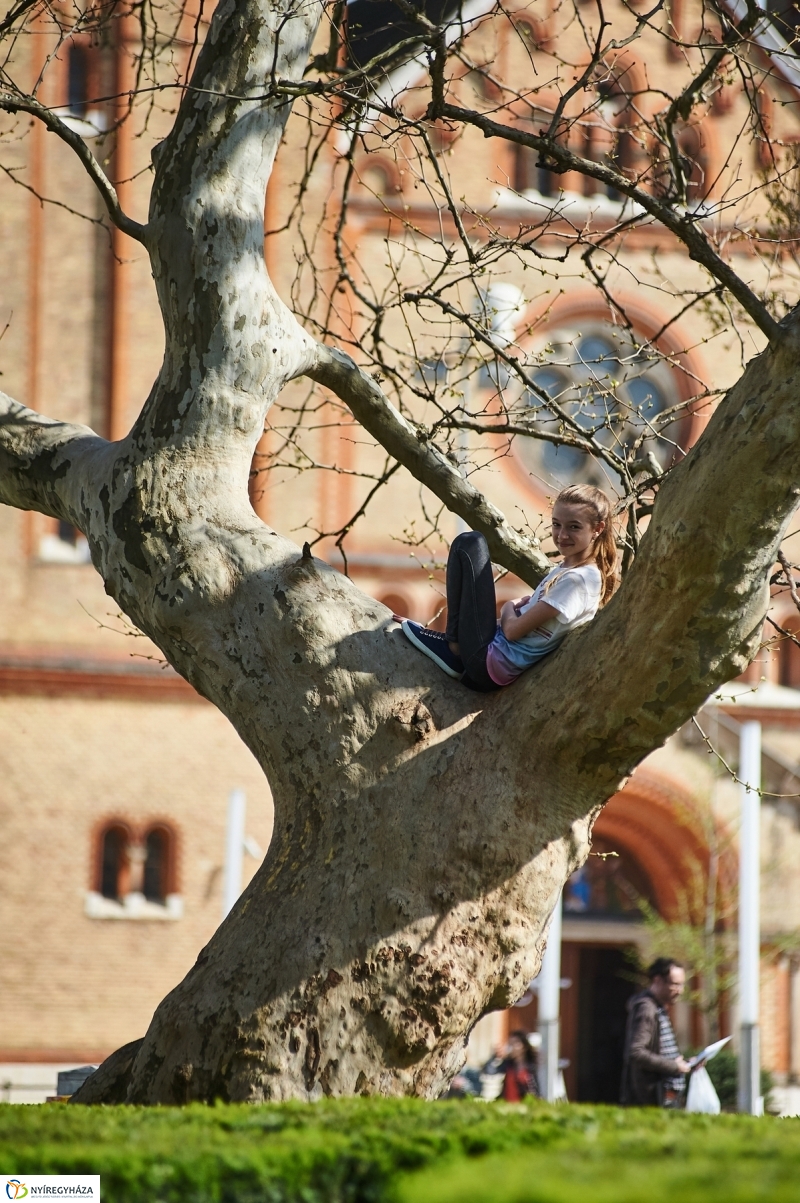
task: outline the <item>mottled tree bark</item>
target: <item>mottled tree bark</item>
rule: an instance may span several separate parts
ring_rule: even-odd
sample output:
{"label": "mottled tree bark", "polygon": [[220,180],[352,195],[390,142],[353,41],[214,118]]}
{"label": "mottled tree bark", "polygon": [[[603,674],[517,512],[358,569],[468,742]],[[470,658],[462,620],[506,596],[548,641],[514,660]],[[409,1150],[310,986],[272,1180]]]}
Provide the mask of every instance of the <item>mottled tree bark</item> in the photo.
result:
{"label": "mottled tree bark", "polygon": [[[621,592],[604,612],[538,668],[496,695],[476,695],[441,674],[406,643],[387,610],[337,573],[258,521],[247,500],[248,473],[267,410],[287,381],[304,373],[334,389],[397,458],[490,539],[494,557],[534,583],[543,561],[435,449],[422,444],[373,383],[341,354],[317,347],[274,293],[263,259],[263,200],[287,105],[264,98],[266,80],[300,78],[319,15],[318,6],[227,0],[220,5],[172,134],[157,149],[151,212],[144,230],[166,326],[165,364],[131,434],[119,444],[41,417],[0,395],[0,501],[70,520],[85,533],[107,590],[180,672],[227,716],[265,769],[275,800],[275,833],[264,864],[188,975],[158,1008],[142,1046],[122,1057],[129,1101],[254,1100],[354,1093],[437,1095],[459,1064],[468,1031],[483,1012],[513,1003],[537,971],[551,911],[566,876],[587,856],[593,817],[634,767],[692,714],[714,687],[742,670],[758,642],[777,545],[798,500],[800,417],[795,380],[800,331],[790,322],[722,403],[699,443],[662,485],[649,530]],[[112,1070],[108,1097],[121,1098],[120,1072]]]}

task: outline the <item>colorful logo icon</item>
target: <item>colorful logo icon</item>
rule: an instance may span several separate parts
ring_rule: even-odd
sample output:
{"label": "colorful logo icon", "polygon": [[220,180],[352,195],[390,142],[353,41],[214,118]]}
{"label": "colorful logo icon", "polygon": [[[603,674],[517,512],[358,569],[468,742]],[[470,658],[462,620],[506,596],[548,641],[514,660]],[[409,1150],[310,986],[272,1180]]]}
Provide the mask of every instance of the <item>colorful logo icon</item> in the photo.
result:
{"label": "colorful logo icon", "polygon": [[27,1186],[18,1179],[9,1179],[6,1184],[6,1193],[9,1200],[23,1200],[29,1193]]}

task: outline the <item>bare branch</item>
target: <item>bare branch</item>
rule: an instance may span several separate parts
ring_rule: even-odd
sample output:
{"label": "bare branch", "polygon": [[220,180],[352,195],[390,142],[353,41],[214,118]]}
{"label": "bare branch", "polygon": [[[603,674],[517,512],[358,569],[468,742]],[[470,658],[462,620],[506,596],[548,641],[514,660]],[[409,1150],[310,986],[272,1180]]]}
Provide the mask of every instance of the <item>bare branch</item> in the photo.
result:
{"label": "bare branch", "polygon": [[331,390],[347,404],[354,416],[385,449],[473,529],[484,534],[493,560],[518,576],[530,586],[535,586],[550,569],[549,561],[533,542],[523,537],[509,525],[504,515],[462,476],[457,469],[429,439],[421,428],[415,429],[393,406],[374,379],[343,352],[319,345],[315,363],[305,374]]}
{"label": "bare branch", "polygon": [[695,76],[679,95],[673,99],[663,119],[664,127],[670,127],[678,120],[686,121],[701,95],[706,85],[712,80],[735,45],[743,43],[752,33],[764,10],[751,0],[745,0],[747,7],[747,15],[738,27],[730,24],[725,34],[721,45],[709,58],[702,70]]}
{"label": "bare branch", "polygon": [[792,572],[793,566],[783,552],[779,549],[777,557],[782,566],[789,589],[791,598],[798,610],[800,610],[800,593],[798,593],[798,588],[797,583],[793,577]]}
{"label": "bare branch", "polygon": [[545,137],[499,122],[484,114],[452,104],[444,104],[442,116],[480,129],[486,137],[497,137],[537,150],[553,160],[559,172],[574,171],[593,179],[628,197],[672,232],[689,250],[690,257],[706,268],[710,274],[728,289],[770,341],[781,337],[781,327],[763,303],[732,268],[713,249],[694,216],[676,211],[672,206],[640,188],[619,171],[576,154],[550,137]]}
{"label": "bare branch", "polygon": [[31,9],[37,2],[37,0],[19,0],[19,3],[12,7],[0,23],[0,37],[9,30],[15,21]]}
{"label": "bare branch", "polygon": [[101,195],[111,220],[122,232],[141,243],[146,243],[146,227],[126,215],[121,208],[116,191],[84,140],[58,117],[56,113],[31,96],[11,94],[0,92],[0,109],[12,113],[19,111],[28,113],[35,117],[69,146],[76,154]]}
{"label": "bare branch", "polygon": [[[799,648],[800,648],[800,639],[797,634],[780,625],[767,614],[765,621],[771,625],[779,634]],[[765,646],[775,645],[782,641],[772,637],[766,642]]]}

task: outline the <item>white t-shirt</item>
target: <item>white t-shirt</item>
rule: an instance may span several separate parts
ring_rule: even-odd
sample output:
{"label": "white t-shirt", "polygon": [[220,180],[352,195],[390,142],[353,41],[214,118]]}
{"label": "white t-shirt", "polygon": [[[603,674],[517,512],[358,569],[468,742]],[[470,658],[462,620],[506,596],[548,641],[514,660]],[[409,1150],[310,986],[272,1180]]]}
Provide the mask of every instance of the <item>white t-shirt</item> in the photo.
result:
{"label": "white t-shirt", "polygon": [[575,567],[556,566],[540,583],[527,603],[519,609],[521,615],[541,600],[559,611],[554,617],[519,640],[508,640],[499,625],[494,640],[487,650],[487,671],[496,684],[507,685],[534,663],[557,648],[569,632],[590,621],[597,612],[602,594],[602,577],[595,561]]}

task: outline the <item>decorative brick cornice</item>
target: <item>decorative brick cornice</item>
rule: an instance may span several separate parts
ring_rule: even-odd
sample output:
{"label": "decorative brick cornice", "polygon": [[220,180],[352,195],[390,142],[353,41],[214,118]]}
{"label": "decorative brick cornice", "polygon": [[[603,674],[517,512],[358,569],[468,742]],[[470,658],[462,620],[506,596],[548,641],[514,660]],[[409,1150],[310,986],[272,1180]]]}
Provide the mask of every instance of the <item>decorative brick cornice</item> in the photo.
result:
{"label": "decorative brick cornice", "polygon": [[738,722],[751,721],[759,721],[767,728],[778,728],[795,729],[800,728],[800,709],[783,709],[779,707],[760,707],[734,703],[727,705],[718,703],[717,707],[720,711]]}
{"label": "decorative brick cornice", "polygon": [[144,660],[99,657],[78,649],[45,650],[36,648],[19,648],[0,645],[0,696],[95,697],[174,702],[205,702],[196,690],[168,665],[164,666]]}
{"label": "decorative brick cornice", "polygon": [[102,1050],[70,1047],[40,1048],[9,1048],[0,1046],[0,1064],[12,1064],[99,1065],[113,1052],[114,1048],[106,1048]]}

